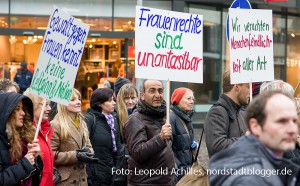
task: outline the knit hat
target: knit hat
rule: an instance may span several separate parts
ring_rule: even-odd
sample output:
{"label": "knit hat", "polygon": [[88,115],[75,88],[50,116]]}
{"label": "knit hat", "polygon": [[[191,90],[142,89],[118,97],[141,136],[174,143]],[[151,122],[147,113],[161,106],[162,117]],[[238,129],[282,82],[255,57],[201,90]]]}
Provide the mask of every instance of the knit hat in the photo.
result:
{"label": "knit hat", "polygon": [[180,101],[186,92],[186,91],[190,89],[187,88],[182,87],[175,89],[172,95],[171,100],[171,104],[176,105],[178,105]]}
{"label": "knit hat", "polygon": [[120,77],[118,77],[114,85],[114,89],[115,95],[117,95],[121,87],[126,84],[131,83],[128,79]]}

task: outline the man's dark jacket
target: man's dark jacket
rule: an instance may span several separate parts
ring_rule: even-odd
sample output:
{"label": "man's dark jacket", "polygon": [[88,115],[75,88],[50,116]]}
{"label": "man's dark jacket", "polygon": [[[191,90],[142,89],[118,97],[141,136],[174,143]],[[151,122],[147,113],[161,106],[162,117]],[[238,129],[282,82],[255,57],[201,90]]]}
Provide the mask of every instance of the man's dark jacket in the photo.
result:
{"label": "man's dark jacket", "polygon": [[[212,186],[229,186],[236,185],[251,186],[270,185],[282,186],[284,185],[291,186],[296,184],[296,178],[300,176],[299,173],[299,167],[295,164],[288,160],[276,157],[272,154],[271,150],[267,149],[264,145],[259,142],[257,138],[252,135],[242,137],[235,143],[229,148],[216,154],[210,159],[209,170],[213,170],[209,176],[210,184]],[[220,169],[219,173],[215,172]]]}
{"label": "man's dark jacket", "polygon": [[243,136],[247,130],[247,127],[244,118],[244,108],[243,108],[237,104],[225,94],[222,94],[219,99],[211,108],[207,114],[204,123],[205,138],[207,147],[208,153],[210,157],[214,154],[226,148],[230,145],[237,141],[239,137]]}
{"label": "man's dark jacket", "polygon": [[[128,161],[128,167],[132,174],[128,174],[128,185],[140,185],[142,186],[147,185],[152,185],[169,186],[174,184],[174,175],[171,175],[173,169],[175,165],[174,159],[174,155],[171,146],[168,141],[162,140],[160,136],[161,128],[165,123],[165,116],[166,110],[164,105],[158,108],[154,108],[143,101],[139,100],[136,111],[129,118],[124,127],[124,134],[126,146],[128,150],[130,157]],[[161,170],[165,171],[154,175],[147,174],[146,171],[150,171]],[[139,174],[139,171],[143,171],[143,174]]]}
{"label": "man's dark jacket", "polygon": [[14,165],[12,163],[10,154],[9,150],[11,146],[10,146],[7,134],[6,133],[6,124],[10,115],[13,111],[20,101],[23,101],[23,105],[28,108],[31,119],[33,122],[33,105],[30,99],[27,97],[18,93],[0,93],[0,111],[1,109],[0,116],[0,185],[7,186],[17,185],[26,180],[27,178],[32,177],[32,185],[39,185],[42,171],[43,167],[43,163],[39,155],[37,159],[35,165],[31,165],[27,158],[24,157]]}

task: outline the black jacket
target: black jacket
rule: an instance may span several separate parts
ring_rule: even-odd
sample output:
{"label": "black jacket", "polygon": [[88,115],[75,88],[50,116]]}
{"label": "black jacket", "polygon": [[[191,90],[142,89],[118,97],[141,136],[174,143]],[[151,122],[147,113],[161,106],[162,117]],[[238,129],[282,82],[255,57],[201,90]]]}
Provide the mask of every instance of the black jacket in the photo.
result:
{"label": "black jacket", "polygon": [[[178,169],[185,169],[190,168],[193,162],[193,158],[191,145],[194,140],[194,132],[192,124],[191,116],[193,112],[192,112],[188,115],[182,111],[179,107],[175,105],[171,105],[170,119],[170,123],[172,126],[172,147],[175,157],[175,161]],[[188,134],[185,128],[184,127],[182,122],[184,122],[188,130]],[[180,175],[178,175],[179,180],[184,174]],[[182,171],[183,173],[186,171]]]}
{"label": "black jacket", "polygon": [[[89,184],[94,185],[110,185],[112,180],[112,168],[116,166],[119,160],[120,156],[119,151],[121,147],[120,142],[120,138],[118,133],[116,130],[115,135],[117,148],[117,152],[113,152],[113,146],[111,134],[111,130],[106,120],[104,115],[99,111],[92,109],[88,109],[85,119],[90,135],[90,139],[93,149],[95,153],[95,158],[99,158],[99,163],[95,164],[88,164],[87,167],[88,178]],[[113,114],[115,121],[115,126],[118,125],[114,112]],[[94,115],[96,123],[94,125]]]}
{"label": "black jacket", "polygon": [[284,153],[283,157],[287,159],[291,159],[290,160],[298,165],[300,165],[300,147],[298,143],[299,142],[296,142],[296,146],[294,150],[292,151],[291,151]]}
{"label": "black jacket", "polygon": [[40,181],[40,176],[43,167],[43,163],[40,157],[38,157],[35,166],[31,165],[29,161],[24,157],[14,165],[12,165],[9,151],[10,147],[9,141],[6,132],[6,124],[9,117],[18,103],[22,100],[25,107],[28,107],[29,112],[33,121],[33,106],[31,100],[27,97],[23,95],[16,93],[0,93],[0,111],[1,109],[0,116],[0,185],[10,186],[11,185],[17,185],[28,178],[32,176],[32,181],[33,185],[39,185]]}
{"label": "black jacket", "polygon": [[[299,167],[295,164],[287,160],[281,158],[277,158],[273,156],[269,150],[259,141],[252,135],[242,137],[229,148],[217,153],[210,159],[209,170],[213,170],[209,173],[210,186],[227,186],[238,185],[249,186],[258,185],[256,186],[265,185],[274,185],[278,186],[289,185],[295,185],[296,180],[297,176],[299,180]],[[276,174],[276,170],[278,171]]]}

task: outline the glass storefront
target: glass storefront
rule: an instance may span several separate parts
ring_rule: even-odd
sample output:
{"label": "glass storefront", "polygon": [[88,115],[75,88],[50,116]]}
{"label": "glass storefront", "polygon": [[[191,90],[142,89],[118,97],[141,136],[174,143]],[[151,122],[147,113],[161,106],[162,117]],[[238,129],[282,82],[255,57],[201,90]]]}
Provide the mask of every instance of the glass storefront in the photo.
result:
{"label": "glass storefront", "polygon": [[299,84],[300,80],[300,49],[299,51],[300,45],[300,24],[299,17],[291,16],[289,16],[287,21],[288,31],[286,36],[287,38],[287,62],[286,66],[287,72],[287,82],[289,82],[294,88],[297,87],[296,94],[299,98],[300,96]]}
{"label": "glass storefront", "polygon": [[[56,0],[30,0],[26,1],[18,0],[0,1],[0,50],[0,62],[1,66],[0,77],[6,77],[12,79],[21,61],[27,61],[31,70],[35,67],[43,39],[44,34],[53,5],[57,6],[77,18],[90,25],[90,32],[95,34],[90,34],[86,43],[76,80],[75,87],[82,91],[83,96],[87,101],[95,83],[101,87],[105,78],[114,82],[117,76],[126,77],[134,82],[134,50],[135,7],[138,1],[126,0],[88,0],[84,1],[76,0],[68,0],[64,1]],[[175,7],[178,3],[168,0],[143,0],[143,6],[168,10],[176,9],[191,13],[203,15],[204,20],[203,29],[203,47],[204,69],[203,84],[171,82],[171,91],[180,86],[187,86],[195,92],[196,102],[195,109],[199,114],[196,121],[201,123],[206,113],[222,92],[222,73],[229,68],[229,46],[225,36],[226,20],[228,12],[228,5],[203,3],[199,1],[191,3],[184,1],[184,7]],[[273,29],[274,51],[275,78],[284,80],[293,85],[294,89],[298,86],[300,79],[300,53],[299,49],[300,28],[298,11],[278,6],[253,5],[257,8],[273,9]],[[296,95],[300,96],[300,91],[298,87]],[[116,72],[113,67],[118,63]],[[120,64],[116,61],[120,60]]]}

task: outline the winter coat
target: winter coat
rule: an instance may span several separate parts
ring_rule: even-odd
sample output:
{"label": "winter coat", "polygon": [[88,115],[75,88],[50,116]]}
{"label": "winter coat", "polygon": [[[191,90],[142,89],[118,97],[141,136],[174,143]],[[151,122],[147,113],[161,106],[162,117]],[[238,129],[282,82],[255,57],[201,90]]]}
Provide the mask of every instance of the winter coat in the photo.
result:
{"label": "winter coat", "polygon": [[61,124],[54,119],[50,122],[54,129],[54,132],[51,141],[51,146],[53,150],[54,156],[54,162],[55,166],[60,174],[62,178],[58,185],[88,185],[87,178],[86,168],[85,163],[79,162],[76,156],[76,150],[81,149],[84,147],[88,147],[93,152],[90,141],[91,140],[85,141],[83,134],[84,130],[81,124],[78,129],[72,123],[68,124],[70,128],[71,132],[70,131],[70,136],[67,140],[63,141],[61,139]]}
{"label": "winter coat", "polygon": [[[161,107],[157,108],[152,107],[143,101],[139,100],[136,111],[129,118],[124,127],[124,135],[127,148],[130,156],[128,160],[128,169],[132,172],[128,176],[128,185],[152,185],[169,186],[174,184],[174,175],[171,174],[175,166],[174,156],[170,142],[161,139],[160,134],[161,128],[165,123],[165,107],[164,103]],[[147,171],[156,171],[157,174],[152,175]]]}
{"label": "winter coat", "polygon": [[37,158],[35,165],[31,165],[29,161],[24,157],[15,164],[12,164],[12,162],[9,150],[11,148],[8,137],[6,133],[6,124],[8,119],[10,115],[21,100],[22,100],[24,105],[28,108],[30,116],[33,121],[33,105],[30,99],[23,95],[16,93],[0,93],[0,111],[1,109],[0,116],[0,185],[11,186],[18,185],[22,183],[28,178],[32,178],[32,185],[39,185],[41,177],[41,173],[43,169],[43,163],[39,155]]}
{"label": "winter coat", "polygon": [[41,129],[38,134],[38,142],[40,146],[41,152],[41,157],[44,163],[44,168],[42,173],[42,177],[41,181],[40,186],[52,186],[54,185],[53,178],[54,160],[54,157],[53,152],[51,146],[51,140],[53,133],[54,132],[53,127],[50,126],[50,122],[48,120],[41,122]]}
{"label": "winter coat", "polygon": [[224,149],[228,148],[228,146],[232,144],[247,132],[247,127],[244,118],[244,109],[237,104],[226,95],[222,94],[219,99],[218,102],[213,105],[207,114],[204,123],[204,128],[206,144],[209,156],[211,157],[214,154]]}
{"label": "winter coat", "polygon": [[[175,157],[175,161],[178,169],[187,169],[192,166],[193,161],[193,157],[191,145],[194,140],[194,132],[192,124],[191,116],[192,114],[193,112],[190,113],[191,115],[188,115],[181,110],[177,105],[171,105],[170,119],[170,123],[172,127],[172,147]],[[178,182],[183,175],[185,174],[181,174],[177,176],[177,180]],[[182,121],[185,124],[188,130],[188,134],[186,131],[185,126],[184,128]],[[180,171],[183,173],[186,171]]]}
{"label": "winter coat", "polygon": [[295,164],[300,165],[300,147],[298,143],[296,143],[296,146],[294,150],[292,151],[291,151],[284,153],[283,157],[290,160],[295,163]]}
{"label": "winter coat", "polygon": [[[98,185],[110,185],[112,180],[112,171],[113,167],[116,167],[120,157],[119,151],[121,147],[119,134],[116,130],[115,135],[117,148],[117,152],[113,152],[113,145],[112,141],[111,130],[108,124],[104,115],[100,111],[93,109],[88,109],[85,119],[90,135],[90,140],[93,147],[95,153],[94,157],[99,158],[99,163],[95,164],[88,164],[87,168],[88,172],[88,176],[89,184],[97,186]],[[113,113],[114,119],[114,125],[116,126],[118,125],[115,113]],[[95,120],[93,119],[95,115]],[[96,121],[96,123],[93,122]]]}
{"label": "winter coat", "polygon": [[19,70],[16,74],[14,78],[14,81],[19,85],[20,89],[20,93],[23,93],[26,89],[30,87],[33,76],[33,73],[31,71],[27,70],[23,71]]}
{"label": "winter coat", "polygon": [[[241,138],[227,149],[215,154],[210,160],[209,167],[210,170],[214,170],[209,174],[210,186],[227,186],[238,185],[249,186],[258,185],[256,186],[265,185],[275,185],[277,186],[290,185],[288,186],[295,185],[297,175],[299,175],[299,167],[295,164],[290,161],[281,158],[277,158],[272,155],[270,150],[267,149],[257,138],[252,135],[249,136],[245,136]],[[276,170],[278,171],[276,174]]]}

